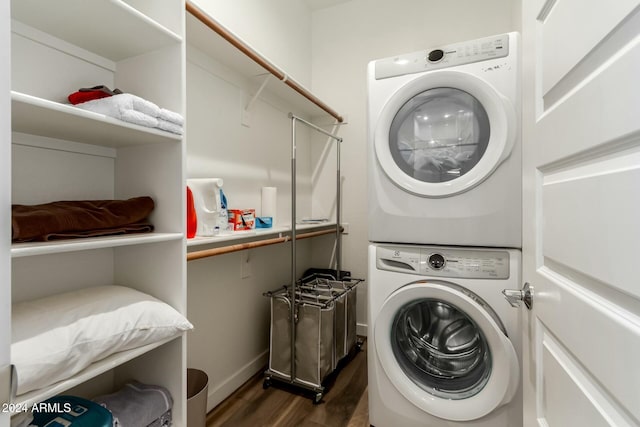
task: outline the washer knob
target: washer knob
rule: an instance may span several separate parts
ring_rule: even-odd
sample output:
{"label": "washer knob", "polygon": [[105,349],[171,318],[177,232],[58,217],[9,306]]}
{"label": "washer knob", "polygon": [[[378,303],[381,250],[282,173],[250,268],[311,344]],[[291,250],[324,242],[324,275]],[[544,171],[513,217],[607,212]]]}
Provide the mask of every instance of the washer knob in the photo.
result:
{"label": "washer knob", "polygon": [[433,63],[438,62],[443,59],[444,55],[444,51],[440,49],[436,49],[429,52],[428,57],[427,56],[428,61]]}
{"label": "washer knob", "polygon": [[431,267],[435,270],[440,270],[444,268],[446,262],[444,256],[438,253],[433,253],[435,254],[430,255],[428,259],[428,262]]}

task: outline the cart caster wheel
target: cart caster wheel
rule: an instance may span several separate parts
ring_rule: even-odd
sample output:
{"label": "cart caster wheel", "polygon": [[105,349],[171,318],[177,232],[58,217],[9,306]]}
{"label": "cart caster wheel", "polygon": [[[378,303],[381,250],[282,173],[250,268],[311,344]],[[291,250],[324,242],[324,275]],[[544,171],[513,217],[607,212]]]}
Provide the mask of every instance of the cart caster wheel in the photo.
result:
{"label": "cart caster wheel", "polygon": [[263,389],[268,389],[271,385],[271,379],[269,378],[265,378],[263,382]]}
{"label": "cart caster wheel", "polygon": [[319,404],[322,400],[323,396],[323,393],[319,392],[317,393],[316,393],[313,400],[313,404],[315,405]]}

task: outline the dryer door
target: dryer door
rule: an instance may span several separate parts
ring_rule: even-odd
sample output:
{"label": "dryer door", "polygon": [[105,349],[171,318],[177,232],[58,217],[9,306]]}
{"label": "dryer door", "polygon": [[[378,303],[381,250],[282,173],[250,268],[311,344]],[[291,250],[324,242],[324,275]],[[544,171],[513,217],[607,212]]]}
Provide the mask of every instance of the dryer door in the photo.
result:
{"label": "dryer door", "polygon": [[419,281],[404,286],[389,296],[383,305],[374,325],[375,350],[381,365],[390,381],[404,397],[426,413],[448,420],[457,421],[473,420],[484,416],[512,399],[519,381],[519,366],[516,353],[500,321],[488,305],[480,298],[466,289],[454,284],[438,281]]}
{"label": "dryer door", "polygon": [[510,153],[515,139],[516,119],[514,108],[508,100],[487,83],[471,74],[447,70],[430,72],[409,82],[394,94],[384,107],[377,123],[374,138],[376,156],[380,165],[392,181],[401,188],[416,195],[428,197],[447,197],[467,191],[485,180]]}

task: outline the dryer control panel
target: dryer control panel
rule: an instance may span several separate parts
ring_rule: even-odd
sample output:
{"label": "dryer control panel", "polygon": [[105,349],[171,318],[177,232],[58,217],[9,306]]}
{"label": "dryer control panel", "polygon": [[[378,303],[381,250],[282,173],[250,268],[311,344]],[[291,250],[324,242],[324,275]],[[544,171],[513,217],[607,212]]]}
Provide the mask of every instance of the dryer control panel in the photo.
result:
{"label": "dryer control panel", "polygon": [[425,51],[420,51],[378,60],[375,64],[375,79],[381,79],[449,67],[509,56],[509,34],[496,36],[450,45]]}
{"label": "dryer control panel", "polygon": [[430,246],[410,246],[390,245],[377,247],[376,265],[378,269],[401,272],[432,277],[480,279],[508,279],[510,275],[509,270],[509,252],[503,251],[486,249],[470,249]]}

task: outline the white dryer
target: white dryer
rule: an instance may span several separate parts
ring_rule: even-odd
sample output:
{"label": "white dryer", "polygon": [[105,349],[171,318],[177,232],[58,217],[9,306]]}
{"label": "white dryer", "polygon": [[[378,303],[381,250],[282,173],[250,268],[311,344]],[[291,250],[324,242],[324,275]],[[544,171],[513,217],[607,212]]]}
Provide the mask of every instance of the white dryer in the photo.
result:
{"label": "white dryer", "polygon": [[369,422],[374,427],[522,427],[522,394],[520,365],[521,337],[518,311],[509,305],[500,292],[505,288],[519,289],[521,255],[519,250],[468,248],[390,244],[369,245],[368,342]]}
{"label": "white dryer", "polygon": [[369,240],[373,242],[393,242],[521,248],[521,149],[519,123],[518,33],[500,35],[373,61],[368,65]]}

